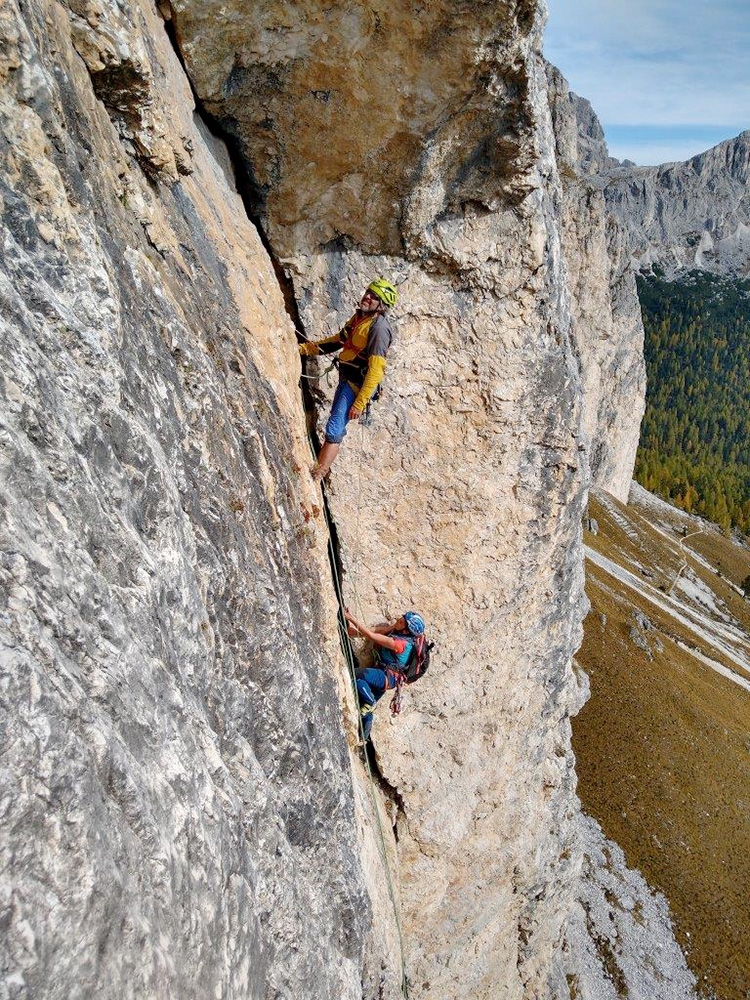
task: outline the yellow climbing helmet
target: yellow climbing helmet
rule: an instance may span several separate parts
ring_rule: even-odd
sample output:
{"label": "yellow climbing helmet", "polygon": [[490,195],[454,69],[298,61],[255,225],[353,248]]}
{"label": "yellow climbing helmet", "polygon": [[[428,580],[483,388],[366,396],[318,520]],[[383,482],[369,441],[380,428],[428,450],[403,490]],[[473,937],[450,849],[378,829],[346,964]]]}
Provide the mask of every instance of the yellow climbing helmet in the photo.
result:
{"label": "yellow climbing helmet", "polygon": [[367,290],[375,294],[380,301],[387,307],[392,307],[396,303],[398,295],[396,288],[389,282],[383,278],[377,278],[369,284]]}

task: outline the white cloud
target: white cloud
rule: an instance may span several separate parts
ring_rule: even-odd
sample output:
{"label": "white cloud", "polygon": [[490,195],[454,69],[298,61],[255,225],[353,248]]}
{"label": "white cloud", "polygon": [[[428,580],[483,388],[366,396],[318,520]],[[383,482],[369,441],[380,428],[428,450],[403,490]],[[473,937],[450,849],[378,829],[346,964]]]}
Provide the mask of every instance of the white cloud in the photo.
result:
{"label": "white cloud", "polygon": [[750,8],[745,0],[631,0],[552,0],[545,47],[546,56],[561,69],[575,91],[590,100],[603,124],[726,123],[741,128],[750,126],[750,71],[747,66],[750,49]]}

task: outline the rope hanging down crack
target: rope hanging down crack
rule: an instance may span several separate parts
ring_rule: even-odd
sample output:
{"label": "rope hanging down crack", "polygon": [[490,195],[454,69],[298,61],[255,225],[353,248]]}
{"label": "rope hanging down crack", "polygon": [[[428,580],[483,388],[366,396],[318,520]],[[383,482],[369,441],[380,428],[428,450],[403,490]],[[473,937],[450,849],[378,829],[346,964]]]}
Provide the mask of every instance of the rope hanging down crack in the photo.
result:
{"label": "rope hanging down crack", "polygon": [[[339,606],[337,620],[341,645],[349,670],[357,707],[358,725],[363,748],[363,755],[369,780],[368,784],[372,806],[377,822],[380,852],[384,867],[398,935],[401,966],[401,991],[404,998],[408,1000],[408,980],[406,971],[404,941],[393,879],[388,859],[385,836],[375,789],[375,781],[364,736],[364,724],[356,681],[356,659],[344,616],[345,607],[336,551],[333,542],[335,524],[329,507],[324,484],[321,483],[324,513],[328,536],[328,553],[332,571],[333,583]],[[362,617],[362,611],[357,588],[355,570],[352,574],[352,585],[357,613]],[[362,474],[362,439],[358,453],[358,496],[361,497]],[[361,552],[359,533],[359,507],[358,503],[355,524],[355,536],[357,548]],[[317,456],[312,433],[308,430],[308,439],[313,457]],[[363,427],[361,433],[363,439],[364,433]]]}

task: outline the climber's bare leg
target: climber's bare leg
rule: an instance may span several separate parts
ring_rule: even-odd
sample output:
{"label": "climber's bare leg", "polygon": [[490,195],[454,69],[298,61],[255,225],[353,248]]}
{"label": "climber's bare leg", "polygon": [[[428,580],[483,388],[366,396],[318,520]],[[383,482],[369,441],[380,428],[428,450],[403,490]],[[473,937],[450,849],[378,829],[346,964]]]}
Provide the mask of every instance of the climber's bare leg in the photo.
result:
{"label": "climber's bare leg", "polygon": [[312,471],[312,477],[314,481],[319,482],[327,475],[340,449],[340,444],[326,441],[321,449],[316,465]]}

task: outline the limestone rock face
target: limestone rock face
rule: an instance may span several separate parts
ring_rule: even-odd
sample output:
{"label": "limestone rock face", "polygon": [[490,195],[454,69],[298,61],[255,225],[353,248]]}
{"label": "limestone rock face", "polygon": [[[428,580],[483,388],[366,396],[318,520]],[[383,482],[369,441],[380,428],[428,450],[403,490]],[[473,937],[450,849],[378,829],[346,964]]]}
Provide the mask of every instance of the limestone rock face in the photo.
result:
{"label": "limestone rock face", "polygon": [[363,799],[353,779],[340,704],[343,680],[323,533],[316,527],[319,498],[299,471],[309,460],[298,388],[296,342],[270,262],[232,184],[226,153],[194,116],[191,92],[158,17],[147,3],[103,7],[10,1],[0,8],[0,205],[3,245],[0,260],[0,541],[2,752],[0,767],[0,906],[3,916],[0,995],[15,998],[70,997],[362,997],[363,985],[374,995],[394,940],[386,919],[369,933],[382,884]]}
{"label": "limestone rock face", "polygon": [[163,85],[166,76],[153,61],[149,53],[150,42],[148,30],[139,18],[137,9],[123,3],[106,4],[96,0],[71,0],[68,5],[71,39],[76,50],[85,62],[96,96],[105,107],[125,146],[150,176],[158,176],[175,181],[179,172],[190,173],[188,137],[184,136],[176,143],[170,141],[163,100]]}
{"label": "limestone rock face", "polygon": [[[566,976],[563,944],[578,903],[584,847],[568,721],[587,693],[572,664],[585,608],[580,527],[591,465],[614,490],[627,460],[618,407],[630,358],[622,344],[630,293],[623,265],[597,261],[611,243],[582,181],[600,157],[593,120],[582,112],[555,136],[539,42],[545,10],[529,0],[458,5],[195,2],[162,5],[201,100],[241,150],[269,243],[285,268],[308,336],[327,334],[347,318],[367,281],[380,272],[398,281],[401,296],[386,388],[370,426],[352,427],[330,483],[348,602],[366,620],[420,608],[438,645],[428,678],[408,691],[403,715],[390,722],[385,700],[374,723],[380,779],[375,798],[355,752],[355,709],[339,646],[320,494],[310,483],[296,344],[274,268],[233,186],[228,152],[194,113],[192,94],[160,18],[150,4],[11,0],[2,8],[0,206],[3,222],[0,414],[2,635],[0,686],[7,721],[2,761],[3,989],[12,997],[56,996],[388,1000],[400,996],[403,959],[412,997],[532,1000],[553,995]],[[575,172],[581,194],[560,184],[558,161]],[[333,390],[323,379],[318,394],[321,421]],[[600,303],[614,319],[592,324]]]}
{"label": "limestone rock face", "polygon": [[[364,619],[381,620],[413,606],[424,613],[438,647],[428,678],[407,691],[405,711],[391,725],[386,704],[376,713],[375,736],[381,773],[398,794],[397,834],[403,921],[413,996],[492,998],[501,983],[512,997],[543,995],[577,870],[576,821],[573,762],[569,749],[569,719],[582,695],[570,667],[584,605],[573,510],[581,514],[584,454],[568,421],[577,417],[577,374],[559,327],[546,332],[554,314],[537,315],[538,298],[553,293],[554,278],[528,245],[541,237],[541,216],[531,213],[519,224],[514,216],[494,216],[492,234],[508,238],[508,265],[521,244],[528,258],[525,290],[498,299],[479,285],[488,272],[478,269],[476,284],[460,291],[401,261],[381,259],[374,263],[381,271],[403,266],[405,302],[386,395],[376,406],[373,427],[352,429],[332,478],[331,499],[345,556],[348,601]],[[345,267],[348,289],[360,288],[374,261],[352,252],[345,260],[319,257],[299,280],[311,291],[304,314],[308,330],[326,327],[326,305]],[[462,348],[469,326],[471,351]]]}
{"label": "limestone rock face", "polygon": [[547,62],[547,74],[549,89],[549,100],[554,122],[557,154],[564,178],[571,172],[595,177],[607,170],[620,166],[620,162],[609,156],[603,129],[589,101],[571,91],[566,80],[557,68]]}
{"label": "limestone rock face", "polygon": [[418,252],[423,230],[442,212],[458,212],[466,201],[487,209],[519,202],[528,191],[534,163],[532,119],[528,118],[529,67],[526,55],[536,16],[536,0],[486,0],[468,5],[414,2],[321,2],[308,0],[290,5],[267,0],[251,6],[239,0],[176,0],[171,5],[181,50],[204,104],[237,139],[249,165],[262,219],[278,255],[285,257],[344,240],[376,253]]}
{"label": "limestone rock face", "polygon": [[589,440],[592,482],[626,502],[632,476],[644,408],[646,379],[643,352],[644,333],[633,268],[628,229],[611,221],[602,188],[601,172],[616,162],[608,156],[603,132],[588,102],[574,95],[557,69],[548,65],[549,96],[554,124],[557,155],[563,187],[562,230],[571,299],[572,329],[583,385],[583,428]]}
{"label": "limestone rock face", "polygon": [[645,268],[657,263],[669,278],[677,277],[694,268],[721,275],[747,277],[750,273],[750,131],[745,131],[734,139],[726,141],[683,163],[670,163],[655,167],[625,167],[613,170],[607,179],[604,191],[609,211],[627,233],[627,241],[637,265]]}
{"label": "limestone rock face", "polygon": [[[261,202],[265,229],[291,275],[305,330],[313,339],[340,327],[372,276],[382,273],[398,281],[401,301],[384,397],[374,408],[374,426],[352,428],[333,473],[330,498],[345,561],[347,600],[362,618],[375,621],[413,606],[423,611],[439,649],[428,679],[408,691],[406,711],[390,726],[385,703],[374,722],[379,767],[399,806],[395,822],[410,995],[457,998],[544,996],[572,897],[580,859],[568,721],[582,694],[570,665],[585,607],[578,537],[588,472],[580,425],[581,381],[570,330],[570,309],[558,211],[560,192],[539,36],[543,12],[528,5],[479,5],[476,14],[438,4],[406,18],[401,9],[359,4],[355,26],[341,4],[326,8],[325,22],[305,4],[281,34],[271,32],[273,4],[246,19],[236,7],[185,1],[174,5],[177,35],[198,91],[219,120],[236,130],[253,177],[268,186]],[[479,157],[473,129],[485,130],[489,113],[516,139],[512,151],[498,155],[495,135]],[[390,136],[378,109],[403,108],[414,86],[427,96],[393,118],[409,123],[409,135]],[[362,55],[348,57],[352,43],[364,44],[368,17],[391,28]],[[310,133],[330,151],[337,174],[327,175],[328,155],[318,168],[305,137]],[[347,64],[346,86],[321,71],[321,54]],[[248,86],[262,95],[246,124],[240,119],[234,81],[246,110]],[[320,90],[329,79],[328,103],[312,97],[300,104],[301,88]],[[364,145],[354,126],[371,112],[372,134]],[[361,178],[355,199],[346,194],[343,173]],[[272,94],[263,91],[272,55],[277,74]],[[261,144],[256,119],[273,109]],[[421,77],[434,72],[443,89],[432,91]],[[305,211],[289,206],[299,184]],[[322,417],[334,389],[323,387]],[[516,86],[508,91],[507,63],[511,62]],[[282,36],[288,48],[269,47]]]}

